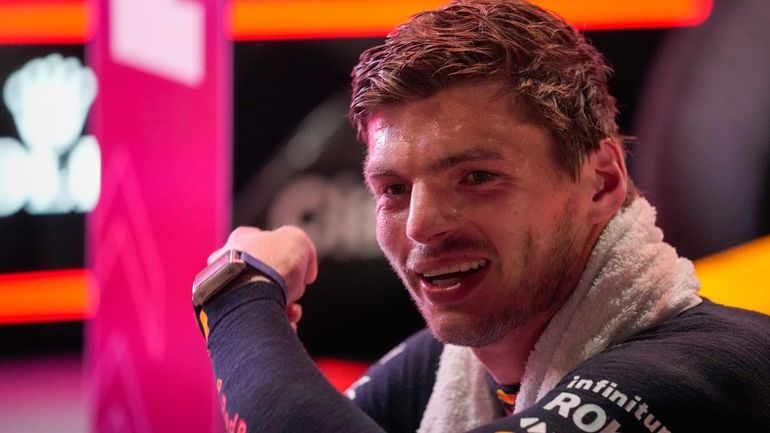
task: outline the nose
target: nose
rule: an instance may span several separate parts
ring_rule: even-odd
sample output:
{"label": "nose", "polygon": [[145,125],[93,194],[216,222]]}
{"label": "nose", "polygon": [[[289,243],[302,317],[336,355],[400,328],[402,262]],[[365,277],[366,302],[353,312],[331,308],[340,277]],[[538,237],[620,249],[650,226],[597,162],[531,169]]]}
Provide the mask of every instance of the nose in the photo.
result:
{"label": "nose", "polygon": [[406,234],[412,241],[423,244],[429,244],[440,239],[452,231],[458,220],[458,212],[446,195],[434,190],[423,184],[413,184],[411,193],[409,213],[407,223]]}

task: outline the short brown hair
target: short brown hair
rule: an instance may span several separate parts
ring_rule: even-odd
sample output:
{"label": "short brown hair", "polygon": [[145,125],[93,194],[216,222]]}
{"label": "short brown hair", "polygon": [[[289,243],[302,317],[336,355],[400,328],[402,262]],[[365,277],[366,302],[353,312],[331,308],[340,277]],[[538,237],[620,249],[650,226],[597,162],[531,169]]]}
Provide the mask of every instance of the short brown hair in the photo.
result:
{"label": "short brown hair", "polygon": [[556,142],[555,157],[558,164],[575,180],[585,158],[599,146],[600,140],[609,137],[623,145],[624,140],[615,121],[617,110],[614,98],[609,94],[607,82],[611,69],[597,50],[573,27],[560,18],[524,1],[510,0],[458,0],[440,9],[420,13],[394,30],[382,45],[371,48],[362,54],[352,73],[352,100],[349,115],[361,140],[365,141],[367,124],[372,113],[383,106],[403,103],[430,96],[453,85],[500,80],[526,108],[526,114],[550,130]]}

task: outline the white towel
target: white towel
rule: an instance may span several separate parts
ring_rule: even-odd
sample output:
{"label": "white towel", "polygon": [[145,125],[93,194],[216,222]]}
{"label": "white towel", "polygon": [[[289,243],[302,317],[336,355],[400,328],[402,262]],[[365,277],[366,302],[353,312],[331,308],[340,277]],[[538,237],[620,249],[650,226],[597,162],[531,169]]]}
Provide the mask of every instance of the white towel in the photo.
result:
{"label": "white towel", "polygon": [[[655,224],[655,210],[644,198],[638,198],[611,219],[598,241],[574,292],[545,328],[527,361],[516,405],[516,412],[526,409],[542,398],[571,370],[583,361],[611,346],[699,304],[702,299],[697,295],[699,285],[691,261],[678,257],[674,248],[664,242],[662,232]],[[419,429],[418,433],[459,433],[490,422],[496,412],[483,367],[469,348],[447,345],[442,354],[434,388]]]}

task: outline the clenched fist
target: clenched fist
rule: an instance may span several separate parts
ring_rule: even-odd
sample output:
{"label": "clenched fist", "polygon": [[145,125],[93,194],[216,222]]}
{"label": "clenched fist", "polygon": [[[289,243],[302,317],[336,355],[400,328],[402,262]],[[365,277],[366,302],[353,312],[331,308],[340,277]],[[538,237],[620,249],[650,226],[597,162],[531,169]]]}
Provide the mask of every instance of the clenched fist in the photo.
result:
{"label": "clenched fist", "polygon": [[243,251],[260,260],[274,269],[284,280],[286,287],[287,312],[294,327],[301,316],[301,308],[295,302],[299,300],[304,293],[305,287],[316,279],[318,270],[316,250],[314,245],[305,232],[295,226],[284,226],[275,230],[269,231],[251,227],[239,227],[233,230],[224,246],[210,255],[208,259],[208,264],[212,262],[227,250],[232,249]]}

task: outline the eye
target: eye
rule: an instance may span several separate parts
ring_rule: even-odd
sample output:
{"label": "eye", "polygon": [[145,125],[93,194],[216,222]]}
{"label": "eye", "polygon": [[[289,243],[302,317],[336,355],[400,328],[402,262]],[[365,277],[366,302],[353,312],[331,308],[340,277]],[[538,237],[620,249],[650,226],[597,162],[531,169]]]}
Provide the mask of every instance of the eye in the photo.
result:
{"label": "eye", "polygon": [[495,174],[485,171],[473,171],[466,174],[463,179],[463,183],[474,185],[475,184],[482,184],[491,180],[495,177]]}
{"label": "eye", "polygon": [[404,184],[391,184],[383,187],[382,189],[382,193],[387,196],[396,196],[401,195],[407,192],[407,186]]}

